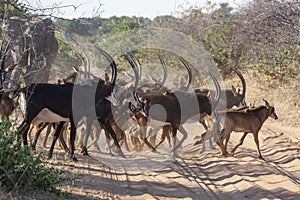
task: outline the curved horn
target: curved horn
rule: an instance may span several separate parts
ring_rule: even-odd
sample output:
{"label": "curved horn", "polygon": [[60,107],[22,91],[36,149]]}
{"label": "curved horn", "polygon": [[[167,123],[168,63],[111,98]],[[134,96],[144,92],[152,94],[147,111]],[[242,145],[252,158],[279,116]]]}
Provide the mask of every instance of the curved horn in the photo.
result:
{"label": "curved horn", "polygon": [[161,85],[164,85],[167,78],[168,74],[167,68],[165,62],[160,54],[158,54],[158,56],[163,67],[164,74],[163,78],[161,82]]}
{"label": "curved horn", "polygon": [[192,74],[191,69],[189,65],[186,61],[185,59],[180,56],[179,57],[180,61],[182,62],[186,69],[188,73],[188,81],[186,87],[187,91],[188,90],[191,84],[192,78]]}
{"label": "curved horn", "polygon": [[134,91],[136,90],[139,82],[139,73],[137,69],[135,68],[137,68],[136,64],[132,58],[133,57],[131,57],[127,54],[125,54],[123,55],[130,64],[133,70],[134,70],[135,76],[135,80]]}
{"label": "curved horn", "polygon": [[82,51],[83,57],[83,61],[84,65],[85,73],[86,74],[89,81],[91,80],[90,74],[91,76],[90,69],[90,63],[87,55],[83,52]]}
{"label": "curved horn", "polygon": [[117,67],[115,61],[113,59],[107,52],[100,48],[96,47],[105,57],[109,62],[112,70],[111,82],[114,86],[116,81],[117,75]]}
{"label": "curved horn", "polygon": [[214,104],[216,105],[220,99],[221,88],[219,84],[219,83],[214,75],[210,73],[210,75],[215,85],[216,89],[216,93],[214,99]]}
{"label": "curved horn", "polygon": [[142,69],[141,64],[139,60],[134,54],[136,51],[134,50],[129,52],[128,51],[128,56],[130,56],[135,65],[138,69],[139,76],[139,80],[141,80],[142,74]]}
{"label": "curved horn", "polygon": [[242,83],[243,90],[242,93],[242,97],[245,98],[246,90],[246,82],[243,76],[237,69],[233,68],[233,70],[239,77]]}

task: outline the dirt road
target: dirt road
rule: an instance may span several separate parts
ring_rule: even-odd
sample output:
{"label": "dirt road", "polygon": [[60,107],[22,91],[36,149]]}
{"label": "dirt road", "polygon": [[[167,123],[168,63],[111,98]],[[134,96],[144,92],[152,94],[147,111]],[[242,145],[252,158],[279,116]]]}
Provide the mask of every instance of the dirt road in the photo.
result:
{"label": "dirt road", "polygon": [[[92,150],[90,158],[82,156],[77,152],[79,163],[71,162],[64,158],[63,153],[56,152],[55,158],[50,162],[52,166],[65,170],[68,175],[72,177],[72,181],[61,187],[68,194],[62,198],[69,199],[191,199],[264,199],[300,199],[300,129],[287,126],[268,120],[264,125],[260,133],[260,145],[265,161],[258,159],[255,145],[252,135],[248,135],[243,145],[237,151],[235,157],[221,157],[218,148],[199,154],[200,146],[191,146],[194,135],[190,136],[184,146],[178,158],[172,159],[168,153],[162,153],[169,145],[165,144],[159,149],[160,153],[153,153],[149,152],[135,153],[125,152],[126,158],[121,158]],[[233,133],[229,149],[234,146],[242,135],[241,133]],[[188,124],[189,133],[194,132],[199,134],[199,129],[196,125]]]}

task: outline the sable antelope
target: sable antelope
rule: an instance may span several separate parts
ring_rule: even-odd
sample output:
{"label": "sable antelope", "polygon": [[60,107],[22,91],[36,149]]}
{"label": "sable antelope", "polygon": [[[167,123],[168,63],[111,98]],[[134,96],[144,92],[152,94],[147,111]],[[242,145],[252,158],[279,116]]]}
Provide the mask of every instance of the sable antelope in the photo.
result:
{"label": "sable antelope", "polygon": [[[240,90],[235,88],[232,84],[232,89],[227,89],[221,92],[225,92],[225,95],[226,99],[220,99],[220,103],[226,102],[226,108],[229,109],[235,106],[237,107],[246,106],[247,106],[245,101],[246,87],[246,82],[242,74],[237,69],[233,68],[233,71],[237,74],[241,81],[242,85],[242,93],[240,93]],[[195,92],[197,92],[206,94],[211,91],[207,90],[209,89],[195,89]],[[222,100],[223,102],[221,102]]]}
{"label": "sable antelope", "polygon": [[[148,93],[155,94],[153,93],[161,94],[168,90],[164,85],[167,78],[168,73],[166,65],[161,55],[159,53],[158,55],[159,59],[162,65],[164,74],[163,73],[163,78],[159,81],[150,76],[150,80],[154,81],[152,82],[154,83],[142,83],[140,87],[138,88],[137,93]],[[142,145],[139,139],[140,134],[137,135],[134,133],[139,132],[139,129],[130,127],[130,139],[131,143],[133,146],[133,150],[141,151],[143,146]],[[142,73],[142,68],[141,64],[135,55],[131,53],[124,57],[132,64],[138,67],[139,71],[139,81],[141,81]],[[155,144],[157,129],[151,127],[148,129],[149,141],[151,145],[151,146]],[[144,143],[148,143],[147,139],[144,138],[147,136],[143,136]]]}
{"label": "sable antelope", "polygon": [[[126,111],[119,107],[116,115],[119,117],[116,119],[112,116],[108,117],[112,128],[116,134],[118,142],[119,142],[121,146],[123,142],[127,151],[130,151],[128,145],[125,133],[123,130],[125,130],[124,125],[123,128],[119,127],[120,123],[122,125],[128,121],[128,119],[126,119]],[[101,130],[104,130],[105,132],[107,144],[107,149],[109,154],[112,154],[110,142],[111,138],[108,131],[107,131],[103,125],[97,126],[100,124],[94,123],[97,121],[94,121],[93,125],[94,133],[94,137],[92,134],[92,139],[91,143],[87,146],[88,150],[93,144],[100,152],[100,148],[97,142],[98,142],[99,138],[100,138]],[[83,140],[84,134],[82,134],[78,141],[78,145],[81,146],[83,145]],[[83,125],[82,129],[86,129],[84,125]],[[123,112],[118,113],[121,109]],[[115,107],[112,104],[111,107]],[[100,107],[96,107],[97,110]],[[121,120],[125,122],[120,122]],[[85,130],[82,131],[85,133]],[[115,108],[111,109],[114,110],[114,109]],[[84,123],[84,121],[81,122]]]}
{"label": "sable antelope", "polygon": [[[51,127],[57,128],[57,124],[55,123],[43,122],[39,123],[39,121],[36,122],[32,121],[34,122],[28,132],[29,136],[30,139],[31,137],[31,133],[34,126],[37,126],[37,128],[33,142],[31,146],[34,151],[36,148],[37,141],[42,131],[47,127],[46,134],[43,144],[44,147],[46,147],[47,140],[51,130]],[[78,77],[79,73],[83,73],[79,70],[79,68],[73,66],[73,68],[74,72],[69,75],[65,78],[61,79],[58,79],[57,84],[61,85],[66,84],[74,84],[77,77]],[[65,151],[69,152],[69,150],[62,135],[60,135],[59,140],[65,150]],[[66,123],[63,128],[61,132],[65,132],[67,129],[67,123]]]}
{"label": "sable antelope", "polygon": [[[112,76],[110,81],[107,74],[105,74],[105,80],[100,79],[97,85],[93,87],[89,86],[83,86],[72,84],[61,85],[42,83],[32,84],[22,89],[23,102],[22,106],[26,114],[24,120],[21,125],[22,128],[20,132],[23,137],[23,141],[24,145],[27,145],[27,133],[29,126],[33,120],[37,117],[42,121],[47,122],[60,122],[55,133],[48,157],[51,158],[55,143],[59,136],[62,128],[65,122],[69,121],[71,125],[70,138],[70,143],[71,157],[73,160],[77,160],[74,154],[74,144],[76,133],[76,125],[85,115],[88,120],[88,126],[89,128],[94,119],[96,119],[95,110],[96,104],[101,103],[103,99],[111,98],[113,100],[113,91],[115,84],[117,73],[116,65],[113,59],[104,50],[99,49],[109,62],[112,70]],[[124,156],[124,155],[119,145],[114,132],[109,128],[110,126],[109,121],[103,118],[103,120],[97,120],[101,123],[108,129],[109,133],[113,139],[115,144],[118,148],[118,154]],[[49,116],[38,116],[41,111],[45,112]],[[84,153],[88,154],[85,145],[83,148]],[[74,98],[74,92],[76,92],[76,98]],[[100,115],[107,115],[107,113],[103,113]],[[89,131],[86,136],[89,137]]]}
{"label": "sable antelope", "polygon": [[[126,112],[126,109],[128,109],[128,100],[132,95],[132,91],[136,90],[138,82],[140,81],[140,76],[139,76],[142,72],[142,68],[140,63],[138,59],[136,58],[132,52],[127,52],[124,56],[133,68],[135,66],[138,70],[138,71],[135,76],[136,80],[134,85],[130,84],[124,84],[122,80],[117,81],[122,83],[122,86],[118,88],[122,91],[117,95],[121,101],[122,103],[121,107],[117,109],[118,115],[117,113],[117,118],[113,120],[114,122],[112,125],[113,128],[124,142],[125,146],[128,150],[128,147],[124,131],[122,130],[126,130],[130,129],[130,125],[132,124],[130,119],[130,115]],[[158,91],[167,77],[166,75],[167,73],[166,67],[164,64],[163,67],[164,75],[162,79],[161,84],[155,83],[157,84],[150,84],[148,83],[143,85],[147,88],[152,87],[154,92],[154,90]],[[131,134],[130,134],[131,142],[133,137]],[[136,143],[132,143],[134,146],[138,144]],[[160,55],[159,58],[161,58]],[[121,115],[122,117],[119,116]]]}
{"label": "sable antelope", "polygon": [[[172,147],[173,156],[177,155],[176,154],[176,149],[180,147],[183,142],[187,137],[187,132],[181,125],[189,118],[193,116],[198,114],[205,113],[211,114],[212,110],[211,107],[216,105],[220,97],[220,88],[219,84],[214,76],[212,74],[212,78],[216,88],[216,94],[215,98],[211,101],[207,95],[202,94],[198,93],[194,93],[183,91],[175,91],[171,93],[161,94],[147,94],[135,97],[135,101],[130,102],[130,109],[132,113],[133,119],[135,119],[139,126],[144,127],[148,125],[153,126],[165,127],[166,125],[171,126],[172,130],[173,148]],[[176,139],[177,129],[184,135],[180,142],[176,145]],[[156,150],[150,145],[146,143],[147,146],[154,151]],[[193,106],[197,104],[198,108]],[[163,108],[164,112],[161,112]]]}
{"label": "sable antelope", "polygon": [[[125,146],[128,151],[128,147],[125,134],[123,130],[118,125],[113,117],[112,112],[112,107],[114,107],[114,105],[112,105],[108,102],[104,100],[98,102],[100,103],[96,105],[95,109],[97,116],[98,121],[100,122],[100,127],[104,130],[107,137],[107,139],[108,145],[109,143],[109,139],[111,135],[112,134],[107,134],[111,131],[118,132],[116,133],[117,137],[116,140],[120,141],[125,143]],[[128,91],[133,90],[135,90],[138,84],[138,77],[139,79],[138,72],[136,66],[131,63],[130,63],[135,75],[135,84],[131,87],[133,88],[127,88],[125,92],[127,93],[121,97],[120,94],[117,95],[121,101],[122,102],[124,102],[124,99],[127,99],[129,94]],[[108,121],[106,122],[112,126],[108,128],[106,124],[102,122],[102,123],[99,121],[103,120]],[[86,134],[84,142],[84,146],[88,145],[87,144],[88,134]],[[95,139],[92,141],[94,142],[99,138],[100,134],[100,132],[98,132]],[[118,110],[118,111],[122,110],[122,104],[119,109],[113,108],[113,110]],[[123,56],[128,57],[129,52],[128,54],[124,54]],[[111,153],[110,145],[109,148],[109,152]],[[87,130],[89,126],[87,124]],[[115,138],[114,140],[113,138],[114,142],[115,144]],[[87,133],[89,132],[88,130]]]}
{"label": "sable antelope", "polygon": [[217,143],[221,149],[222,155],[228,155],[227,148],[227,143],[224,145],[223,143],[225,139],[229,139],[230,135],[232,131],[239,132],[244,132],[244,133],[238,144],[234,148],[231,152],[233,155],[237,148],[242,145],[244,140],[248,133],[253,133],[259,156],[259,158],[263,159],[260,151],[258,135],[259,131],[264,123],[268,117],[272,118],[276,120],[278,119],[278,117],[273,106],[270,106],[268,102],[264,98],[265,106],[261,106],[254,108],[244,110],[236,111],[228,111],[222,112],[218,114],[220,118],[224,121],[224,127],[221,132],[220,137]]}
{"label": "sable antelope", "polygon": [[[232,87],[233,88],[224,90],[226,99],[221,99],[220,101],[226,102],[226,109],[230,109],[235,106],[236,107],[247,106],[245,101],[246,87],[246,82],[243,76],[237,69],[233,68],[233,71],[237,74],[241,81],[242,85],[242,93],[238,90],[232,85]],[[209,136],[205,136],[206,132],[205,132],[199,137],[201,137],[200,141],[197,141],[193,144],[196,145],[203,142],[202,150],[201,152],[205,151],[205,147],[204,143],[206,139],[209,139],[209,144],[212,149],[213,147],[211,138],[211,134]],[[214,130],[208,130],[210,129],[214,129],[212,124],[210,128],[206,125],[209,123],[211,124],[209,117],[205,119],[203,118],[202,117],[199,121],[200,124],[206,129],[208,133],[210,133],[214,132]],[[207,89],[195,89],[195,92],[198,93],[208,94],[209,90]]]}
{"label": "sable antelope", "polygon": [[[5,68],[5,62],[10,44],[10,41],[8,41],[3,53],[3,49],[5,40],[3,37],[1,44],[0,51],[0,103],[0,111],[1,119],[6,118],[8,119],[9,117],[17,106],[18,104],[17,99],[13,93],[11,94],[9,93],[13,92],[19,88],[18,84],[12,80],[6,80],[6,74],[10,71],[12,70],[15,65],[11,65],[11,66]],[[5,87],[9,86],[9,88]]]}
{"label": "sable antelope", "polygon": [[[149,95],[162,95],[167,92],[168,93],[173,93],[169,89],[164,86],[167,76],[166,77],[167,72],[166,65],[162,57],[159,54],[159,58],[164,70],[164,76],[161,82],[162,83],[151,83],[145,84],[138,88],[136,92],[136,95],[140,96]],[[144,118],[139,116],[137,120],[138,113],[137,116],[132,117],[134,121],[142,127],[142,128],[137,131],[139,131],[139,135],[144,143],[153,151],[167,138],[170,142],[170,139],[169,134],[171,130],[171,126],[167,125],[163,126],[163,132],[159,143],[154,148],[155,142],[156,134],[147,134],[150,135],[150,143],[147,138],[146,129],[144,128],[145,124],[146,123]],[[192,78],[192,75],[191,70],[187,62],[181,57],[179,57],[179,59],[182,63],[186,69],[188,73],[188,80],[186,86],[182,88],[184,88],[184,90],[188,90],[190,86]],[[129,54],[129,56],[124,57],[133,65],[138,65],[138,68],[141,68],[140,64],[135,56]],[[154,132],[155,130],[156,132],[162,127],[160,126],[156,127],[151,127],[150,131]],[[135,143],[138,140],[134,140]],[[152,143],[151,141],[152,138]]]}
{"label": "sable antelope", "polygon": [[[205,141],[208,140],[211,148],[213,146],[212,143],[212,139],[214,139],[214,141],[217,141],[219,136],[219,132],[221,124],[218,123],[221,121],[214,122],[210,115],[208,115],[206,114],[202,119],[205,123],[207,127],[207,130],[203,133],[201,134],[200,139],[200,140],[194,142],[194,145],[197,145],[202,143],[202,148],[200,152],[201,153],[203,153],[205,150]],[[235,109],[229,109],[225,111],[228,112],[233,111],[231,112],[241,111],[246,112],[255,107],[252,105],[248,106],[246,106]],[[229,137],[227,137],[225,141],[225,145],[226,147],[229,140]],[[199,138],[197,135],[194,140],[197,138]]]}

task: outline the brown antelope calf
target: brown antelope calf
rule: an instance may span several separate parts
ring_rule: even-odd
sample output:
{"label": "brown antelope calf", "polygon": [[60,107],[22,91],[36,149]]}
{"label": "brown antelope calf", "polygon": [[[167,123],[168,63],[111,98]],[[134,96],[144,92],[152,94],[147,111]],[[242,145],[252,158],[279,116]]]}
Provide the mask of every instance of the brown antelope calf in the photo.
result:
{"label": "brown antelope calf", "polygon": [[[206,148],[205,147],[205,141],[208,140],[209,142],[210,148],[213,149],[214,147],[212,141],[213,138],[215,142],[216,141],[218,140],[218,135],[220,128],[220,123],[214,123],[210,115],[204,115],[202,119],[205,124],[207,130],[199,136],[196,136],[194,139],[195,141],[193,145],[197,145],[202,143],[202,150],[199,152],[201,153],[205,152]],[[225,111],[228,112],[238,112],[236,111],[242,112],[242,111],[246,112],[251,109],[255,109],[254,104],[252,106],[251,102],[250,105],[239,108],[232,108]],[[229,136],[225,141],[225,145],[226,147],[229,140]]]}
{"label": "brown antelope calf", "polygon": [[[264,98],[265,106],[260,106],[256,108],[251,108],[244,110],[236,111],[232,111],[232,110],[219,113],[221,116],[220,120],[223,120],[224,126],[220,134],[220,138],[217,142],[221,149],[222,155],[228,155],[227,148],[227,141],[225,144],[223,143],[226,138],[228,140],[232,131],[240,132],[244,132],[244,134],[237,145],[234,148],[231,152],[232,156],[237,148],[242,145],[245,138],[248,133],[253,133],[259,156],[259,158],[263,159],[260,151],[259,144],[258,133],[266,119],[270,117],[276,120],[278,117],[273,106],[270,106],[268,102]],[[221,118],[225,118],[224,120]]]}

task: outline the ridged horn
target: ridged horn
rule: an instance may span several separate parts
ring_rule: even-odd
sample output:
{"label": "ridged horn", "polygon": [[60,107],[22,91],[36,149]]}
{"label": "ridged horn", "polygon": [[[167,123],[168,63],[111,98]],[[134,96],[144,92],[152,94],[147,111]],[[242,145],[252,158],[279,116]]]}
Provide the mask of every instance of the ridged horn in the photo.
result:
{"label": "ridged horn", "polygon": [[210,74],[210,75],[213,81],[216,88],[216,93],[214,99],[214,104],[217,104],[219,102],[220,98],[221,88],[218,81],[217,80],[215,76],[211,73]]}
{"label": "ridged horn", "polygon": [[130,56],[135,65],[138,69],[139,76],[139,80],[141,80],[142,74],[142,68],[141,64],[139,60],[134,54],[135,52],[136,54],[136,50],[132,50],[134,51],[131,51],[127,53],[128,55],[129,56]]}
{"label": "ridged horn", "polygon": [[110,66],[112,70],[111,82],[114,86],[116,81],[117,75],[117,66],[114,60],[113,59],[107,52],[100,48],[96,47],[105,57],[109,62],[110,64]]}
{"label": "ridged horn", "polygon": [[161,82],[161,85],[164,85],[166,80],[167,80],[168,73],[165,61],[164,60],[160,54],[158,54],[158,56],[163,67],[164,74],[163,78]]}
{"label": "ridged horn", "polygon": [[187,90],[188,90],[191,84],[192,78],[192,72],[190,67],[186,60],[180,56],[179,57],[180,61],[182,62],[186,69],[188,73],[188,79],[186,87],[185,85],[186,89]]}
{"label": "ridged horn", "polygon": [[246,90],[246,82],[243,76],[237,69],[233,68],[233,70],[239,77],[242,83],[243,90],[242,93],[242,97],[245,98]]}
{"label": "ridged horn", "polygon": [[135,80],[134,91],[136,90],[139,82],[139,73],[137,69],[137,66],[135,62],[132,58],[132,57],[127,54],[122,55],[124,56],[126,60],[130,63],[131,66],[134,71],[135,76]]}

